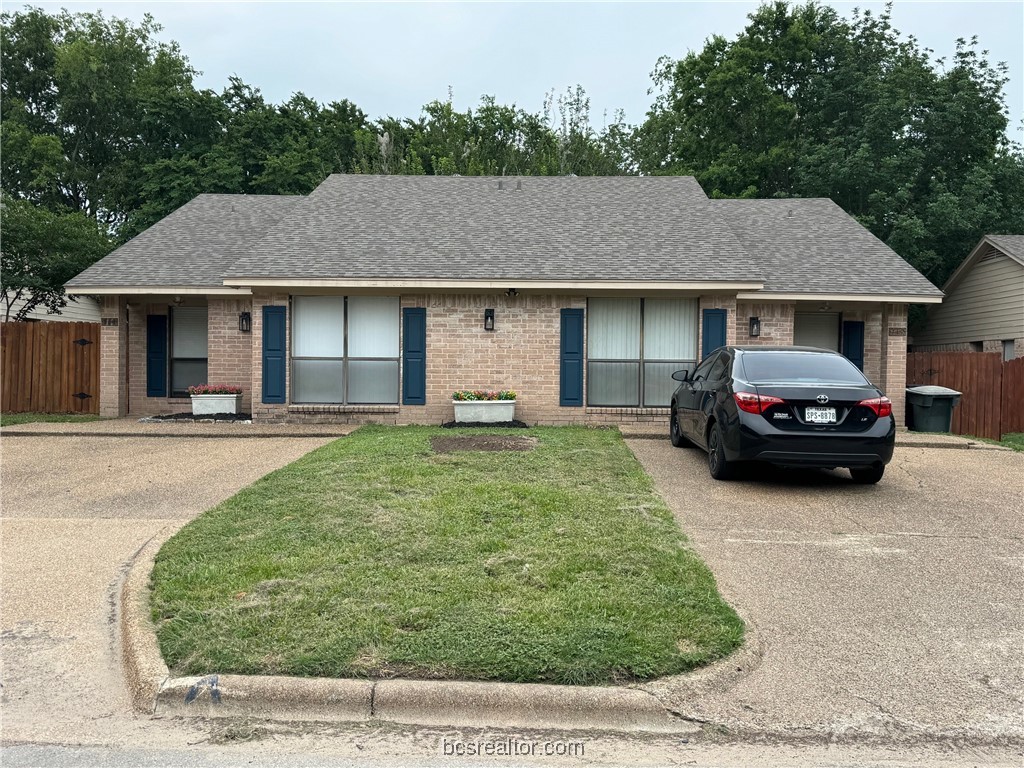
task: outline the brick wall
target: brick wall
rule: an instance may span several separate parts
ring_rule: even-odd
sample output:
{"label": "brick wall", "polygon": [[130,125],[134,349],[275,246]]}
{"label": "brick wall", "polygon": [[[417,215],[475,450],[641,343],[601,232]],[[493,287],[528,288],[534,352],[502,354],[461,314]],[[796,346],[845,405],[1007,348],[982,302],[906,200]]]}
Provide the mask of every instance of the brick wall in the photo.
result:
{"label": "brick wall", "polygon": [[117,417],[125,415],[127,406],[127,391],[125,385],[127,374],[127,339],[128,319],[123,298],[116,296],[104,297],[101,312],[100,357],[100,415],[104,417]]}
{"label": "brick wall", "polygon": [[[795,304],[774,302],[766,303],[738,302],[736,306],[735,317],[735,337],[737,345],[792,345],[794,333]],[[749,334],[749,317],[757,317],[760,321],[760,336],[752,338]]]}
{"label": "brick wall", "polygon": [[[251,380],[252,335],[238,331],[238,313],[251,310],[250,299],[226,299],[210,298],[208,302],[208,364],[207,383],[234,384],[243,387],[242,409],[248,411],[252,403]],[[129,360],[127,413],[132,416],[144,416],[191,411],[191,398],[147,397],[147,373],[146,344],[147,315],[168,315],[169,304],[161,303],[133,303],[128,304],[128,352]]]}
{"label": "brick wall", "polygon": [[907,343],[907,305],[884,304],[881,311],[881,346],[882,352],[880,381],[874,381],[893,401],[893,412],[897,425],[905,424],[906,355]]}
{"label": "brick wall", "polygon": [[242,410],[251,413],[252,400],[252,377],[253,333],[245,333],[239,330],[239,313],[252,311],[253,302],[249,297],[242,299],[227,299],[211,298],[208,303],[208,383],[237,385],[243,387]]}
{"label": "brick wall", "polygon": [[[401,307],[425,307],[427,311],[427,401],[425,406],[268,405],[262,403],[262,306],[269,304],[288,305],[288,295],[256,295],[253,299],[252,389],[254,419],[265,421],[413,424],[439,424],[455,418],[450,394],[457,389],[512,389],[519,393],[515,417],[528,423],[556,424],[587,423],[596,424],[638,422],[667,423],[667,408],[564,408],[559,405],[560,309],[586,307],[585,296],[525,296],[440,294],[401,296]],[[485,308],[495,309],[495,331],[482,329]],[[287,383],[290,398],[290,378]]]}

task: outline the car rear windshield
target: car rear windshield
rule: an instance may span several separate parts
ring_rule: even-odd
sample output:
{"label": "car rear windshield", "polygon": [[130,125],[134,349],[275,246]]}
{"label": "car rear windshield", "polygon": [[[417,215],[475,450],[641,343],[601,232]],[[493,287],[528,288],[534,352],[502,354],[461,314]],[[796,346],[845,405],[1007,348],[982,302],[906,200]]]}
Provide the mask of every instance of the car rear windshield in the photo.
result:
{"label": "car rear windshield", "polygon": [[771,383],[794,382],[847,384],[862,385],[867,383],[865,377],[849,360],[839,355],[803,352],[755,352],[742,354],[742,362],[746,380],[752,383]]}

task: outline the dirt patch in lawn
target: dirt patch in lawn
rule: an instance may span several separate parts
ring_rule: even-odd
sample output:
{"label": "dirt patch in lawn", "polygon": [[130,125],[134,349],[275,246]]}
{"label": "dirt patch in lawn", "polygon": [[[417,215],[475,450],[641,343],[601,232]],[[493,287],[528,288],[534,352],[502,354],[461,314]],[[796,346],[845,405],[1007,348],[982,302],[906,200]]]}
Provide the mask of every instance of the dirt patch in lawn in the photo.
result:
{"label": "dirt patch in lawn", "polygon": [[503,435],[473,435],[469,436],[455,436],[451,437],[439,436],[431,438],[431,447],[435,453],[449,453],[457,451],[529,451],[534,449],[537,443],[537,439],[532,437],[523,437]]}

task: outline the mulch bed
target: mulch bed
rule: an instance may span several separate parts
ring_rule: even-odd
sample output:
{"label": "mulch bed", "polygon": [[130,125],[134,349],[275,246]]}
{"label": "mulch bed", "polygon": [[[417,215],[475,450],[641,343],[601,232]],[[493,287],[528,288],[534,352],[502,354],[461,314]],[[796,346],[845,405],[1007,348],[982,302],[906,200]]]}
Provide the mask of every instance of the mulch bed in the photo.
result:
{"label": "mulch bed", "polygon": [[436,437],[431,438],[431,447],[435,453],[449,453],[457,451],[526,451],[533,450],[537,443],[537,438],[502,435],[474,435],[470,436]]}
{"label": "mulch bed", "polygon": [[141,419],[142,422],[200,422],[204,423],[215,422],[248,422],[252,420],[252,415],[247,413],[238,413],[232,414],[228,413],[195,415],[191,413],[186,412],[170,414],[158,415]]}

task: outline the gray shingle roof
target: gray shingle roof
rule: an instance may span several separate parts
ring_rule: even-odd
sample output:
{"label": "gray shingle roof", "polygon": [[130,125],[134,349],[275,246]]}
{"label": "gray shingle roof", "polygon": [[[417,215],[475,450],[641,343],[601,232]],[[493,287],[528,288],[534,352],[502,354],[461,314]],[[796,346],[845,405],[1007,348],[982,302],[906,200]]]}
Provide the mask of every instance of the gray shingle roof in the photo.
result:
{"label": "gray shingle roof", "polygon": [[828,198],[797,199],[713,200],[711,206],[736,234],[742,245],[759,266],[764,278],[764,291],[792,293],[832,293],[942,296],[941,291],[891,249]]}
{"label": "gray shingle roof", "polygon": [[301,196],[278,196],[201,194],[114,251],[69,281],[68,286],[220,286],[229,266],[249,252],[253,244],[284,216],[307,198]]}
{"label": "gray shingle roof", "polygon": [[607,280],[753,280],[749,260],[728,228],[711,213],[706,196],[693,177],[439,177],[332,175],[310,195],[309,200],[267,235],[247,256],[233,264],[227,275],[234,278],[436,279]]}
{"label": "gray shingle roof", "polygon": [[940,296],[938,289],[829,199],[743,200],[708,200],[693,177],[435,177],[332,175],[308,196],[200,195],[70,281],[71,287],[164,286],[219,286],[227,279],[346,279],[621,280],[751,282],[765,281],[764,290],[791,293],[832,293]]}
{"label": "gray shingle roof", "polygon": [[1024,264],[1024,235],[987,235],[986,238],[1002,251],[1009,256],[1020,263]]}

